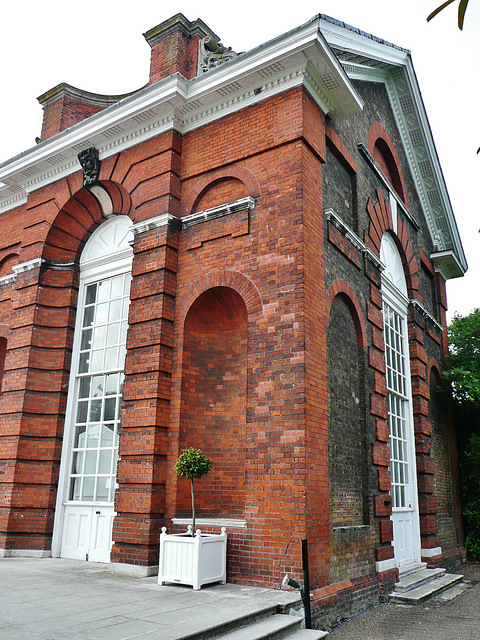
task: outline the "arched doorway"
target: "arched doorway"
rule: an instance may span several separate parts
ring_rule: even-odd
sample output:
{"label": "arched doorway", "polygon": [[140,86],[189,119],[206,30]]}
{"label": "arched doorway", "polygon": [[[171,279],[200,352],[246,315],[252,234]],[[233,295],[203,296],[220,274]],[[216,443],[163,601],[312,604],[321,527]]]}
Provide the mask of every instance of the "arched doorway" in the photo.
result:
{"label": "arched doorway", "polygon": [[390,461],[394,557],[400,570],[420,560],[420,542],[414,436],[407,321],[408,300],[406,282],[401,257],[393,239],[390,235],[384,234],[381,243],[380,258],[386,268],[382,275],[382,290],[388,413],[390,449]]}
{"label": "arched doorway", "polygon": [[120,423],[124,365],[125,361],[132,258],[132,221],[126,216],[115,216],[102,224],[90,237],[80,257],[80,285],[73,348],[54,532],[53,554],[69,558],[108,563],[110,558]]}

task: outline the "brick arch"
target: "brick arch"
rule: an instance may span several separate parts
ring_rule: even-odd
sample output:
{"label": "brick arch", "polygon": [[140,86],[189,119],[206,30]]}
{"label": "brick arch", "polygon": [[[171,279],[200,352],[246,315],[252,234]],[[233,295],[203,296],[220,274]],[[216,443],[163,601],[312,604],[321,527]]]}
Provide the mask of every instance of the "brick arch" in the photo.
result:
{"label": "brick arch", "polygon": [[[47,260],[58,262],[77,262],[85,244],[91,234],[101,223],[106,220],[100,203],[88,189],[82,188],[69,199],[58,213],[47,235],[42,257]],[[122,185],[108,180],[98,182],[110,196],[115,214],[132,216],[134,211],[133,205],[129,194]]]}
{"label": "brick arch", "polygon": [[371,198],[368,200],[366,208],[370,220],[368,233],[365,238],[367,246],[379,257],[381,241],[385,233],[391,235],[399,251],[404,269],[408,292],[410,298],[423,302],[423,298],[420,292],[418,276],[419,268],[417,259],[413,252],[409,238],[409,231],[407,226],[401,216],[397,216],[397,233],[393,229],[393,221],[389,202],[385,200],[381,189],[376,189],[377,201],[375,204]]}
{"label": "brick arch", "polygon": [[3,258],[0,262],[0,277],[8,275],[12,273],[12,268],[18,263],[19,257],[17,253],[10,253]]}
{"label": "brick arch", "polygon": [[408,206],[406,186],[397,152],[388,133],[379,122],[375,122],[371,126],[368,137],[368,151],[389,179],[398,194],[404,203]]}
{"label": "brick arch", "polygon": [[[439,380],[443,380],[442,372],[441,368],[438,362],[435,358],[431,358],[428,364],[427,373],[427,380],[428,390],[430,389],[430,382],[432,371],[435,372]],[[429,395],[430,400],[430,392],[428,391]]]}
{"label": "brick arch", "polygon": [[183,212],[187,215],[193,212],[197,204],[201,199],[205,192],[215,183],[225,179],[236,179],[243,183],[249,195],[254,198],[259,198],[261,194],[260,184],[254,174],[248,169],[242,166],[231,166],[208,173],[197,181],[194,185],[185,201]]}
{"label": "brick arch", "polygon": [[263,303],[260,294],[258,290],[251,280],[239,272],[227,270],[217,270],[207,274],[191,284],[180,300],[177,309],[177,316],[181,324],[183,324],[189,309],[196,299],[204,292],[215,287],[223,287],[230,288],[237,292],[243,300],[246,306],[249,320],[253,317],[261,314],[263,310]]}
{"label": "brick arch", "polygon": [[357,336],[357,343],[360,348],[364,348],[367,346],[366,331],[363,319],[363,316],[359,302],[353,291],[349,285],[343,281],[337,280],[329,288],[326,300],[326,313],[329,320],[330,318],[331,307],[335,297],[340,296],[346,303],[352,315]]}

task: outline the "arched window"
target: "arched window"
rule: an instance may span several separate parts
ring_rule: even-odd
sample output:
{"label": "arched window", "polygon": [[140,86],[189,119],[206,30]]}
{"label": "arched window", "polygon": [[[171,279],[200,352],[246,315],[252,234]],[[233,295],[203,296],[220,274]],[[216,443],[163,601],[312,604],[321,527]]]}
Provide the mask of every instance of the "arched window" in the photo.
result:
{"label": "arched window", "polygon": [[399,567],[406,566],[420,559],[415,457],[412,404],[407,324],[408,303],[406,282],[401,258],[393,238],[386,233],[382,238],[380,257],[386,268],[382,275],[382,288],[388,415],[390,442],[390,462],[395,558]]}
{"label": "arched window", "polygon": [[80,259],[80,284],[67,409],[62,466],[64,493],[61,506],[65,511],[61,550],[62,557],[100,561],[109,561],[120,426],[120,411],[122,398],[132,258],[132,222],[125,216],[115,216],[101,225],[87,241]]}

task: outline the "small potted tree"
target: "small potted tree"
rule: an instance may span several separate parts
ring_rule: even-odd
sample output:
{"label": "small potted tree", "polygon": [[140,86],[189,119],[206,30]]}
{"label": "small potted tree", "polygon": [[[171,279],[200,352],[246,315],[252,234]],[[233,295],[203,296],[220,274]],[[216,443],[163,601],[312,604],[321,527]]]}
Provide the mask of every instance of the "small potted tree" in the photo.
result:
{"label": "small potted tree", "polygon": [[192,512],[192,525],[188,526],[187,532],[178,534],[167,534],[166,527],[162,527],[162,532],[160,536],[160,553],[158,583],[162,585],[169,582],[191,585],[194,590],[199,590],[203,584],[215,582],[226,583],[226,556],[227,538],[225,526],[221,530],[221,534],[204,534],[199,529],[195,531],[195,514],[194,481],[208,474],[212,467],[212,462],[201,450],[193,448],[183,449],[175,465],[176,474],[190,480],[191,488]]}

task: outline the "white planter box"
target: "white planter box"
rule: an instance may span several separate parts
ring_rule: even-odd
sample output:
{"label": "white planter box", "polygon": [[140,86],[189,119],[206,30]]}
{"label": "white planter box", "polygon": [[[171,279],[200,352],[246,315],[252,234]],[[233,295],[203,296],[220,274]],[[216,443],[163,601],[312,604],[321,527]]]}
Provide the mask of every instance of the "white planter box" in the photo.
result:
{"label": "white planter box", "polygon": [[191,585],[194,590],[199,590],[202,585],[215,582],[226,583],[226,560],[227,538],[226,530],[223,526],[220,534],[202,534],[198,528],[194,537],[191,536],[191,525],[189,525],[187,533],[177,534],[167,534],[164,526],[160,538],[160,552],[158,584],[162,585],[167,582]]}

